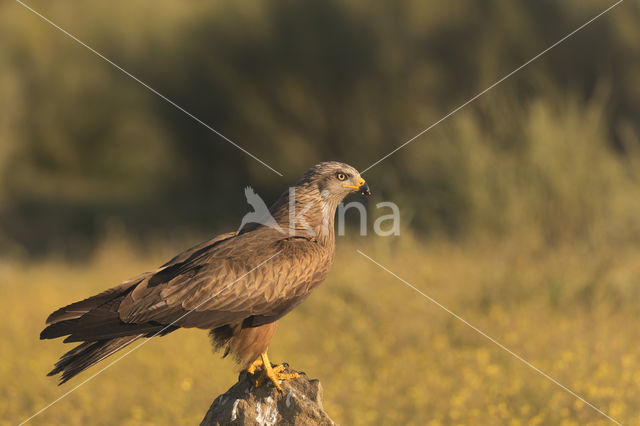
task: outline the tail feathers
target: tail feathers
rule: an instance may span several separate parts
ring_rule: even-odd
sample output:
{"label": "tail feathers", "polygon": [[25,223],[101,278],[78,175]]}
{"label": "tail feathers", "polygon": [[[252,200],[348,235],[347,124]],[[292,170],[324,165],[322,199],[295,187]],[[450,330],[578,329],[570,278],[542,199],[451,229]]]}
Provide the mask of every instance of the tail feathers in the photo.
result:
{"label": "tail feathers", "polygon": [[69,335],[63,342],[101,341],[141,334],[151,335],[155,333],[162,333],[172,331],[178,327],[172,326],[168,327],[162,324],[155,322],[142,323],[138,324],[130,323],[126,323],[120,320],[117,312],[110,311],[98,308],[85,314],[82,317],[58,322],[49,325],[40,333],[40,339],[52,339]]}
{"label": "tail feathers", "polygon": [[64,383],[81,372],[100,361],[132,343],[136,340],[144,336],[144,334],[128,336],[113,339],[93,341],[82,343],[63,355],[59,361],[55,364],[55,368],[47,374],[50,376],[62,373],[60,380],[60,385]]}
{"label": "tail feathers", "polygon": [[78,302],[73,303],[59,309],[54,312],[47,318],[46,323],[50,324],[78,318],[82,316],[93,309],[103,305],[108,302],[118,298],[118,296],[123,297],[131,291],[140,281],[140,279],[136,280],[129,280],[120,285],[107,290],[101,293]]}
{"label": "tail feathers", "polygon": [[45,329],[41,331],[40,336],[40,340],[47,339],[52,339],[64,336],[70,334],[74,328],[78,326],[79,319],[70,319],[48,325]]}
{"label": "tail feathers", "polygon": [[60,384],[64,383],[79,373],[142,337],[163,336],[175,330],[179,327],[171,325],[167,326],[156,322],[140,323],[127,323],[121,320],[118,313],[118,309],[122,301],[145,275],[138,277],[97,295],[62,308],[51,314],[47,320],[47,327],[40,333],[40,339],[50,339],[66,336],[65,342],[83,342],[62,356],[48,376],[61,373]]}

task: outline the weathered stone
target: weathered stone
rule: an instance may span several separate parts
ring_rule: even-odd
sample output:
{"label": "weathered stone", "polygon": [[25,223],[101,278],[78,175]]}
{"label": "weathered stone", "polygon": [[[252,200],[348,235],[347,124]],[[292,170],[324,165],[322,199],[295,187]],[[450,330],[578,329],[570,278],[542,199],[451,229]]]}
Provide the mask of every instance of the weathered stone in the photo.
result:
{"label": "weathered stone", "polygon": [[[226,392],[215,399],[200,426],[227,425],[335,425],[323,409],[322,404],[322,388],[320,382],[315,379],[309,379],[304,373],[300,373],[300,377],[280,382],[283,390],[279,392],[270,381],[256,388],[255,383],[255,377],[244,372],[240,374],[238,382]],[[295,371],[287,367],[285,373]]]}

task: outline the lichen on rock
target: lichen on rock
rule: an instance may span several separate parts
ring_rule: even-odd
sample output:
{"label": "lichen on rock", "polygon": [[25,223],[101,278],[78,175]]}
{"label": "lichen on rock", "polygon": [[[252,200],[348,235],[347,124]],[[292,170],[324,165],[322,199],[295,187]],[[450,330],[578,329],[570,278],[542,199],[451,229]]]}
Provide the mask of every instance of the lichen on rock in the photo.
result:
{"label": "lichen on rock", "polygon": [[[272,383],[268,382],[259,387],[255,387],[255,376],[242,372],[237,383],[226,392],[214,400],[200,426],[227,425],[335,425],[322,407],[322,388],[318,379],[310,379],[302,372],[298,378],[281,381],[282,391],[277,390]],[[285,372],[296,372],[287,366]]]}

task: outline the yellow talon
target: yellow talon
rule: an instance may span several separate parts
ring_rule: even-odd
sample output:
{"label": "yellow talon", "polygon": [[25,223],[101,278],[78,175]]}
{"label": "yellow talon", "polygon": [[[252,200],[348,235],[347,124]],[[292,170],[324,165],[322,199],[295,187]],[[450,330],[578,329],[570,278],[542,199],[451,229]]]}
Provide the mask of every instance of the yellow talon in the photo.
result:
{"label": "yellow talon", "polygon": [[[265,383],[268,380],[272,380],[271,381],[278,390],[282,391],[282,387],[280,385],[278,381],[281,380],[287,380],[299,377],[299,373],[282,373],[286,367],[283,364],[272,367],[266,353],[261,354],[261,362],[264,367],[262,372],[260,376],[256,381],[256,386],[258,387]],[[249,368],[253,367],[256,363],[255,361]],[[255,366],[254,369],[255,372]]]}
{"label": "yellow talon", "polygon": [[261,358],[257,358],[252,364],[251,363],[247,369],[247,372],[252,375],[255,374],[257,368],[262,366],[263,364],[262,360]]}

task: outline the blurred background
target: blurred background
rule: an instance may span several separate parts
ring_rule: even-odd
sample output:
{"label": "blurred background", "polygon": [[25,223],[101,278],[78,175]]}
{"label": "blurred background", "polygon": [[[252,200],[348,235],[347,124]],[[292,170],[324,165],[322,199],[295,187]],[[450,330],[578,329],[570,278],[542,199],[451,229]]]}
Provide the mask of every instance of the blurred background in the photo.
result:
{"label": "blurred background", "polygon": [[[10,424],[25,418],[67,390],[44,376],[66,345],[36,340],[47,314],[62,305],[94,293],[162,263],[178,251],[219,232],[236,229],[247,207],[242,189],[249,184],[269,203],[318,161],[339,160],[363,169],[612,4],[604,1],[362,1],[258,2],[157,0],[85,2],[31,0],[28,4],[285,175],[279,177],[13,1],[0,4],[0,307],[7,320],[0,325],[6,343],[0,349],[0,417]],[[287,361],[324,383],[326,411],[342,424],[570,424],[606,424],[606,419],[473,332],[354,252],[361,249],[624,424],[640,424],[640,351],[638,347],[640,302],[640,5],[627,1],[364,175],[375,194],[369,202],[369,231],[377,213],[374,203],[391,200],[401,207],[401,237],[358,236],[357,223],[340,239],[333,273],[308,301],[283,321],[272,347],[274,361]],[[211,355],[205,332],[187,331],[151,342],[34,420],[34,424],[196,424],[212,400],[236,380],[232,364]]]}

